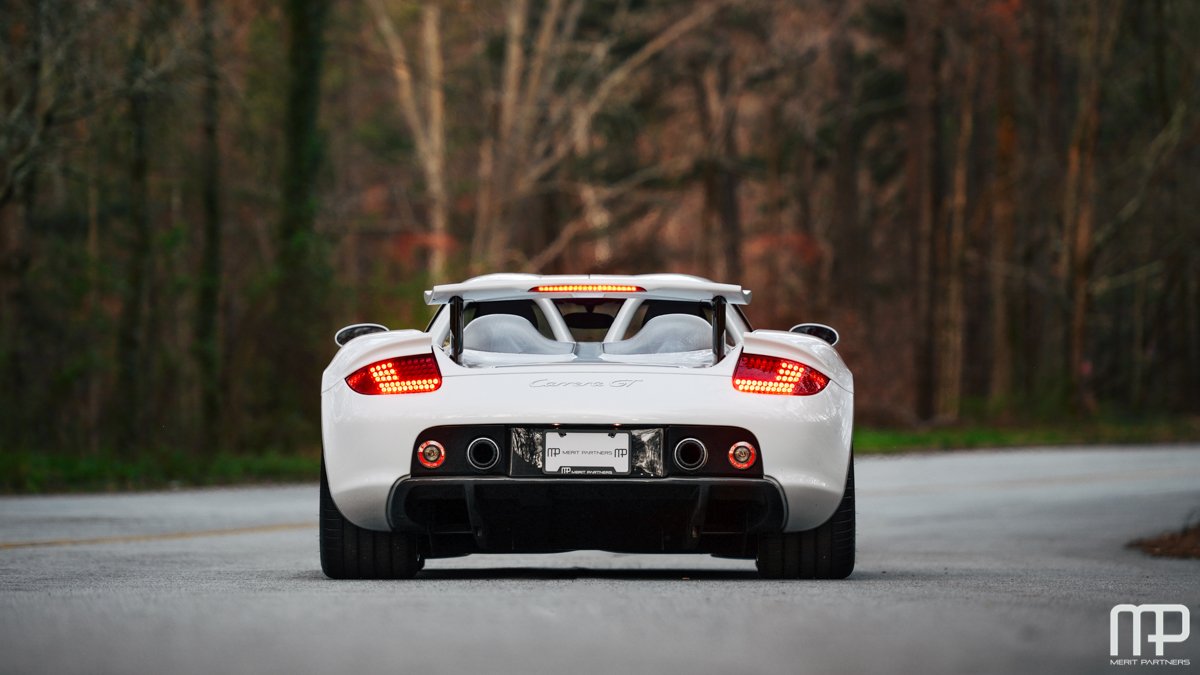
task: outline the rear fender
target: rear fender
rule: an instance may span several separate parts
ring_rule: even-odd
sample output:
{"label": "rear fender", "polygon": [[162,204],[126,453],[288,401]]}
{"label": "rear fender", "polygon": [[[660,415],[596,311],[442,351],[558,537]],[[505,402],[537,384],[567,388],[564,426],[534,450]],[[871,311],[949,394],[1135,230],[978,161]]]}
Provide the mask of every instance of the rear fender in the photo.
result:
{"label": "rear fender", "polygon": [[817,369],[847,391],[853,393],[853,377],[840,355],[833,347],[821,339],[808,335],[776,330],[757,330],[745,334],[743,352],[790,359],[798,361]]}
{"label": "rear fender", "polygon": [[430,334],[421,331],[409,329],[375,333],[359,337],[349,342],[339,350],[323,373],[321,391],[325,392],[338,384],[357,369],[374,362],[397,357],[429,353],[433,347]]}

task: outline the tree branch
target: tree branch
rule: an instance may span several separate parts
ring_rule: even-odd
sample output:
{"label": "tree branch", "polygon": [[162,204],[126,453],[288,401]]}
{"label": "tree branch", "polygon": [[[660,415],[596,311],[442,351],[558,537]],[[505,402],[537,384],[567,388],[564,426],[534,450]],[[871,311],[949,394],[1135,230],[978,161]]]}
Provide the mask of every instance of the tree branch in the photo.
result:
{"label": "tree branch", "polygon": [[615,89],[626,82],[639,68],[684,35],[710,20],[721,7],[721,3],[715,2],[702,5],[686,16],[662,31],[631,56],[614,69],[603,79],[586,104],[575,110],[570,132],[556,143],[550,155],[532,166],[521,178],[517,185],[517,193],[528,189],[547,174],[572,152],[571,140],[586,132],[595,116]]}
{"label": "tree branch", "polygon": [[429,152],[428,132],[417,105],[406,48],[388,13],[385,0],[367,0],[377,27],[391,58],[392,71],[396,81],[399,101],[401,110],[413,136],[419,154],[424,158]]}

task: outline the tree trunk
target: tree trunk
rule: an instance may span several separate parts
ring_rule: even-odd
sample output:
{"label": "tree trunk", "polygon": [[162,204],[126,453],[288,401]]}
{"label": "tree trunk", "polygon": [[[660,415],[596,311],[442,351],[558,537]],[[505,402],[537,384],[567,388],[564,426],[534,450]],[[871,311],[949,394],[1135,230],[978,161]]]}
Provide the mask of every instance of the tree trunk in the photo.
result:
{"label": "tree trunk", "polygon": [[383,0],[375,0],[370,4],[378,28],[385,42],[392,60],[392,70],[397,84],[397,95],[405,122],[413,138],[426,186],[426,207],[430,252],[427,270],[432,284],[444,278],[449,244],[448,221],[448,200],[445,182],[445,123],[444,66],[441,45],[441,12],[436,3],[428,2],[422,6],[422,60],[424,67],[424,80],[419,89],[426,93],[423,106],[414,84],[405,44],[393,24]]}
{"label": "tree trunk", "polygon": [[426,77],[425,88],[428,93],[428,108],[426,126],[428,155],[423,162],[429,195],[429,213],[431,237],[431,248],[428,271],[431,284],[445,281],[447,256],[449,243],[448,222],[448,200],[445,183],[445,133],[444,72],[440,35],[440,10],[435,3],[425,3],[422,12],[422,29]]}
{"label": "tree trunk", "polygon": [[[1061,210],[1048,206],[1055,201],[1062,201],[1065,188],[1062,154],[1066,146],[1060,109],[1062,105],[1061,87],[1065,76],[1062,60],[1061,37],[1067,30],[1060,17],[1060,7],[1045,3],[1032,3],[1027,6],[1030,15],[1031,47],[1030,71],[1039,73],[1029,82],[1032,110],[1027,154],[1030,160],[1022,185],[1022,202],[1030,205],[1029,216],[1018,221],[1019,245],[1024,272],[1052,281],[1062,282],[1060,269],[1061,247],[1055,241],[1063,224]],[[1063,298],[1052,292],[1020,294],[1021,316],[1014,328],[1018,333],[1020,367],[1016,373],[1018,389],[1024,392],[1042,394],[1048,383],[1057,386],[1065,383],[1064,351],[1065,315],[1061,310]]]}
{"label": "tree trunk", "polygon": [[700,235],[696,243],[699,268],[709,275],[719,278],[723,273],[720,267],[724,260],[715,256],[716,252],[715,235],[718,230],[716,196],[719,191],[717,173],[712,158],[706,156],[701,161],[700,173],[703,192],[702,210],[700,216]]}
{"label": "tree trunk", "polygon": [[720,201],[721,183],[718,142],[724,135],[718,128],[720,113],[719,107],[722,92],[718,90],[718,65],[704,62],[693,74],[691,82],[703,145],[699,165],[703,198],[701,217],[701,231],[698,243],[700,268],[713,278],[723,278],[725,274],[723,266],[727,261],[720,251],[718,242],[723,241],[720,221],[721,213]]}
{"label": "tree trunk", "polygon": [[1152,6],[1154,26],[1153,30],[1154,70],[1154,97],[1161,124],[1166,127],[1172,113],[1171,99],[1167,82],[1167,47],[1171,39],[1168,34],[1164,8],[1165,0],[1154,0]]}
{"label": "tree trunk", "polygon": [[728,137],[725,143],[725,156],[721,158],[718,173],[718,188],[717,199],[721,225],[720,238],[724,260],[724,279],[728,282],[733,283],[742,278],[742,265],[741,261],[742,241],[740,214],[740,202],[738,192],[740,180],[735,167],[730,165],[736,160],[736,143],[733,137],[733,131],[731,127],[726,132]]}
{"label": "tree trunk", "polygon": [[[270,344],[263,346],[273,357],[276,368],[272,390],[278,419],[301,421],[279,432],[304,433],[303,424],[318,417],[318,399],[311,395],[311,373],[319,371],[323,351],[317,347],[325,336],[314,331],[318,326],[324,331],[327,309],[329,277],[324,245],[314,227],[317,205],[316,181],[321,162],[321,136],[318,125],[324,45],[323,33],[329,0],[288,0],[285,6],[288,29],[288,81],[284,128],[284,149],[276,292],[276,320]],[[295,440],[284,437],[283,442]]]}
{"label": "tree trunk", "polygon": [[738,91],[734,91],[732,85],[732,54],[727,54],[718,62],[709,102],[713,107],[709,115],[713,121],[713,142],[716,148],[713,159],[715,171],[715,201],[719,224],[717,241],[720,247],[724,279],[731,282],[741,278],[742,272],[741,255],[742,243],[739,194],[738,153],[736,134],[738,114]]}
{"label": "tree trunk", "polygon": [[1081,51],[1081,92],[1075,127],[1068,153],[1068,169],[1064,189],[1064,258],[1063,273],[1066,278],[1069,307],[1067,362],[1072,406],[1076,412],[1094,412],[1095,404],[1089,383],[1092,367],[1086,356],[1086,340],[1087,320],[1091,300],[1089,288],[1094,257],[1095,155],[1100,123],[1100,103],[1103,79],[1114,48],[1116,36],[1119,31],[1123,5],[1119,0],[1113,4],[1110,15],[1103,18],[1099,0],[1090,2],[1087,28]]}
{"label": "tree trunk", "polygon": [[1009,322],[1009,292],[1007,281],[1015,230],[1015,200],[1018,146],[1015,97],[1011,48],[1015,46],[1002,39],[997,41],[994,53],[997,65],[995,81],[997,106],[996,117],[996,172],[993,185],[993,236],[991,245],[989,273],[992,305],[991,310],[992,347],[989,390],[989,398],[992,406],[1003,406],[1012,398],[1013,353]]}
{"label": "tree trunk", "polygon": [[[1185,273],[1184,282],[1185,289],[1183,295],[1185,299],[1184,322],[1184,331],[1186,338],[1189,377],[1184,378],[1184,382],[1188,384],[1190,392],[1200,391],[1200,265],[1192,264],[1192,274]],[[1193,397],[1192,404],[1193,411],[1200,407],[1200,403]]]}
{"label": "tree trunk", "polygon": [[479,162],[477,177],[478,187],[476,199],[475,227],[472,239],[469,268],[472,274],[479,274],[490,269],[490,256],[488,247],[491,237],[493,219],[492,208],[494,198],[492,193],[495,176],[495,154],[494,139],[487,135],[480,143]]}
{"label": "tree trunk", "polygon": [[[24,323],[30,298],[25,276],[31,261],[26,239],[32,229],[37,197],[37,164],[31,161],[27,171],[18,169],[8,176],[0,193],[0,319],[0,381],[8,393],[0,401],[0,425],[5,429],[4,437],[13,442],[24,441],[21,437],[31,435],[27,429],[29,420],[25,393],[28,363],[24,357],[27,341]],[[22,70],[25,78],[15,77],[16,82],[24,81],[26,90],[11,118],[29,130],[38,129],[42,95],[42,78],[47,18],[45,2],[32,2],[25,38],[28,51]],[[24,150],[26,155],[33,152],[36,139],[30,138]],[[12,171],[11,159],[5,158],[3,174]],[[4,39],[11,39],[17,31],[4,30]],[[34,428],[32,436],[51,431]],[[3,113],[10,113],[6,105]]]}
{"label": "tree trunk", "polygon": [[977,71],[976,51],[968,45],[960,101],[958,134],[956,142],[949,229],[945,251],[943,303],[938,333],[937,368],[936,419],[942,423],[953,423],[958,421],[960,415],[966,322],[965,315],[963,259],[965,251],[968,187],[967,183],[971,143],[973,133],[975,84]]}
{"label": "tree trunk", "polygon": [[832,239],[834,246],[834,278],[840,295],[853,305],[864,284],[864,269],[860,262],[871,257],[870,239],[859,232],[859,196],[858,192],[859,148],[854,81],[854,50],[848,38],[835,39],[833,46],[834,75],[838,113],[838,121],[833,162],[833,188]]}
{"label": "tree trunk", "polygon": [[704,146],[700,162],[704,202],[701,264],[715,278],[736,279],[741,277],[741,258],[742,244],[739,195],[738,191],[740,179],[737,172],[738,152],[735,131],[737,119],[737,93],[731,90],[731,54],[723,51],[697,67],[691,79],[691,83]]}
{"label": "tree trunk", "polygon": [[504,268],[510,257],[510,247],[515,237],[507,215],[519,197],[514,192],[513,174],[516,169],[513,157],[515,151],[512,145],[514,126],[519,104],[522,77],[525,67],[524,37],[528,20],[528,0],[510,0],[506,12],[506,44],[503,77],[499,98],[499,115],[493,148],[495,166],[490,175],[492,184],[486,187],[486,192],[492,202],[487,209],[491,222],[487,223],[488,245],[483,252],[487,269],[494,271]]}
{"label": "tree trunk", "polygon": [[200,173],[202,209],[201,266],[198,283],[194,343],[194,355],[198,364],[201,405],[201,426],[199,441],[202,451],[213,452],[220,443],[221,415],[221,363],[219,345],[219,303],[221,279],[221,250],[222,242],[221,215],[219,118],[219,71],[215,50],[215,13],[214,0],[201,0],[201,33],[200,48],[203,72],[201,103],[201,123],[202,151]]}
{"label": "tree trunk", "polygon": [[913,249],[915,334],[916,338],[916,410],[918,419],[929,419],[933,415],[934,325],[933,315],[935,279],[934,268],[935,197],[934,160],[936,133],[934,110],[934,46],[937,29],[936,16],[929,0],[910,0],[908,6],[909,28],[906,38],[907,118],[908,125],[906,166],[907,198],[906,210],[914,231]]}
{"label": "tree trunk", "polygon": [[[85,314],[89,322],[96,322],[100,315],[101,286],[100,229],[98,176],[101,174],[99,152],[94,149],[88,153],[88,164],[86,172],[87,189],[86,198],[87,207],[86,276],[88,288],[85,300]],[[86,425],[87,449],[93,455],[99,451],[101,440],[101,421],[103,412],[102,389],[104,374],[102,369],[94,368],[88,373],[86,406],[84,417]],[[90,345],[89,350],[94,356],[99,350],[97,345]]]}
{"label": "tree trunk", "polygon": [[[784,217],[784,205],[787,199],[784,186],[785,143],[781,140],[770,147],[766,153],[765,193],[767,202],[765,219],[770,236],[779,244],[790,244],[790,228]],[[790,281],[794,275],[791,264],[785,272],[785,263],[789,259],[776,248],[777,254],[766,256],[765,306],[772,308],[769,325],[777,325],[798,318],[789,291]],[[777,96],[770,103],[764,120],[768,138],[783,139],[791,132],[784,123],[782,103]]]}
{"label": "tree trunk", "polygon": [[127,83],[130,92],[127,97],[130,140],[128,169],[130,244],[128,248],[126,287],[118,333],[118,404],[114,405],[119,422],[117,451],[130,454],[139,447],[147,403],[146,386],[147,349],[144,323],[149,279],[152,269],[150,220],[148,210],[148,152],[147,148],[148,100],[142,80],[146,67],[146,48],[144,31],[140,31],[131,54],[127,72]]}

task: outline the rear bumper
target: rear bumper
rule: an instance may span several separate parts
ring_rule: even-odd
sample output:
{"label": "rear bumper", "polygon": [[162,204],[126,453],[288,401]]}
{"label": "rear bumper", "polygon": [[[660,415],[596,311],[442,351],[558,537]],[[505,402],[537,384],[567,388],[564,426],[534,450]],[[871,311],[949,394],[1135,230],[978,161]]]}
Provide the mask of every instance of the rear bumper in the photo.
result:
{"label": "rear bumper", "polygon": [[588,549],[635,553],[693,552],[753,558],[758,533],[779,532],[786,521],[785,495],[778,484],[767,478],[517,478],[492,476],[484,477],[406,477],[394,482],[387,501],[388,525],[394,530],[419,534],[426,557],[444,557],[474,553],[554,552]]}

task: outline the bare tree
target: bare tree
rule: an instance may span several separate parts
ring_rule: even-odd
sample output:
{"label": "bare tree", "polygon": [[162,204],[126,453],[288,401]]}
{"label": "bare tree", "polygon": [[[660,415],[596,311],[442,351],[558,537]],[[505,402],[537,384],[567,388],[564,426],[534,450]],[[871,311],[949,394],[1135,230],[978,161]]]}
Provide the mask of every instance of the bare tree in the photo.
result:
{"label": "bare tree", "polygon": [[989,401],[996,410],[1010,403],[1013,390],[1014,351],[1010,317],[1011,291],[1009,280],[1015,239],[1020,140],[1018,136],[1016,90],[1016,60],[1014,56],[1020,45],[1020,4],[1011,0],[999,0],[992,5],[990,27],[995,36],[992,47],[994,70],[991,93],[996,107],[995,125],[996,169],[992,185],[992,235],[989,274],[991,302],[991,361],[989,383]]}
{"label": "bare tree", "polygon": [[[303,393],[309,385],[308,374],[294,365],[320,363],[318,331],[323,332],[328,305],[329,282],[327,248],[315,226],[318,204],[316,185],[322,158],[319,119],[321,96],[321,77],[324,61],[326,20],[331,4],[328,0],[289,0],[284,4],[288,33],[287,52],[288,78],[283,136],[284,148],[276,269],[274,329],[289,336],[285,341],[268,334],[263,348],[273,355],[275,386],[269,393],[272,411],[282,419],[310,419],[316,415],[316,401]],[[303,426],[293,424],[291,428],[280,428],[278,434],[303,431]]]}
{"label": "bare tree", "polygon": [[[512,217],[514,208],[538,192],[548,177],[582,147],[586,147],[593,120],[610,99],[643,66],[683,36],[710,21],[721,5],[717,2],[699,3],[668,23],[630,55],[618,61],[611,58],[616,35],[586,48],[574,44],[583,0],[573,0],[568,6],[561,0],[549,0],[538,19],[538,33],[529,52],[524,44],[530,17],[528,0],[510,0],[505,11],[505,54],[500,87],[492,96],[499,110],[480,147],[480,168],[475,231],[472,244],[472,266],[476,269],[499,269],[519,257],[512,249],[513,233],[518,224]],[[586,55],[569,84],[559,85],[559,76],[568,52],[580,51]],[[613,18],[613,26],[623,27],[624,11]]]}
{"label": "bare tree", "polygon": [[1068,152],[1063,191],[1063,249],[1062,274],[1066,281],[1070,312],[1067,346],[1068,377],[1075,406],[1093,407],[1087,385],[1089,366],[1085,355],[1087,322],[1090,301],[1089,286],[1094,260],[1094,243],[1096,184],[1096,147],[1100,125],[1100,109],[1102,88],[1121,23],[1123,0],[1090,0],[1078,56],[1080,68],[1079,102]]}
{"label": "bare tree", "polygon": [[220,81],[220,71],[216,54],[216,8],[213,0],[200,0],[201,35],[199,47],[203,80],[202,89],[201,135],[203,142],[201,165],[201,197],[203,213],[201,267],[198,277],[198,292],[195,315],[194,352],[198,364],[201,394],[201,448],[215,448],[219,440],[221,401],[221,364],[219,346],[219,302],[221,286],[221,258],[222,239],[221,210]]}
{"label": "bare tree", "polygon": [[118,336],[118,388],[124,394],[119,414],[121,421],[117,444],[129,453],[144,440],[139,434],[146,418],[150,374],[147,344],[147,315],[154,311],[151,295],[153,265],[149,186],[149,154],[148,142],[149,108],[147,49],[151,20],[147,15],[139,20],[126,69],[129,142],[128,174],[129,194],[129,219],[131,235],[125,294]]}
{"label": "bare tree", "polygon": [[934,238],[937,200],[935,175],[938,136],[935,118],[935,43],[939,27],[936,3],[929,0],[909,0],[907,10],[908,17],[905,47],[906,78],[907,82],[906,181],[907,217],[913,225],[914,310],[918,327],[916,343],[917,379],[916,406],[918,418],[927,419],[933,414],[934,330],[934,303],[935,273]]}
{"label": "bare tree", "polygon": [[739,175],[736,165],[738,154],[736,135],[738,87],[731,72],[732,55],[727,47],[722,46],[712,50],[709,57],[692,66],[690,80],[700,123],[699,130],[702,135],[702,153],[698,160],[704,197],[704,232],[698,244],[707,250],[703,260],[713,261],[714,276],[730,279],[741,277],[741,220],[738,196]]}
{"label": "bare tree", "polygon": [[966,312],[964,288],[964,271],[968,210],[968,180],[974,124],[975,91],[979,67],[977,50],[967,37],[957,41],[960,48],[959,59],[963,62],[958,107],[958,125],[955,144],[949,210],[949,228],[942,236],[943,272],[936,336],[937,352],[935,371],[937,380],[934,419],[943,423],[958,422],[962,397]]}
{"label": "bare tree", "polygon": [[448,220],[448,200],[445,175],[446,157],[444,66],[441,44],[441,10],[436,0],[425,1],[421,7],[421,33],[423,80],[419,86],[415,86],[407,48],[392,18],[386,0],[371,0],[369,4],[378,30],[388,51],[398,99],[405,123],[414,140],[429,199],[427,210],[431,237],[428,273],[434,283],[444,279],[449,245]]}

